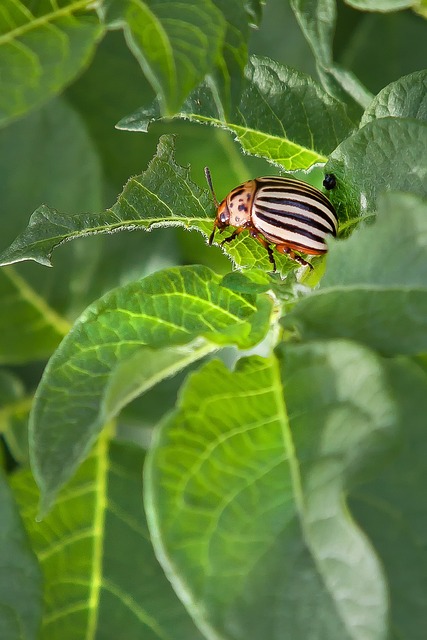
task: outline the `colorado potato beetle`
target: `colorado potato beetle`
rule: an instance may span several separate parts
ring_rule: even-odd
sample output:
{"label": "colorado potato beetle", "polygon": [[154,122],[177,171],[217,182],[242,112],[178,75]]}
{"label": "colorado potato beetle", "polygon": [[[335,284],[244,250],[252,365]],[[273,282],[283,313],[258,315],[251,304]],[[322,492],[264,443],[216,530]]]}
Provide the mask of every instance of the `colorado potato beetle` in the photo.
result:
{"label": "colorado potato beetle", "polygon": [[[227,226],[236,227],[232,234],[223,240],[221,244],[232,241],[242,232],[246,230],[265,247],[274,271],[276,267],[272,246],[280,253],[285,254],[300,264],[312,268],[311,264],[297,254],[321,255],[327,252],[327,245],[325,239],[327,235],[336,236],[338,224],[336,211],[326,196],[318,189],[300,180],[276,176],[262,177],[247,181],[234,189],[219,203],[214,192],[210,171],[206,166],[205,174],[217,211],[213,229],[209,239],[209,246],[213,241],[216,229],[222,233]],[[333,188],[335,179],[333,175],[328,179],[326,188]]]}

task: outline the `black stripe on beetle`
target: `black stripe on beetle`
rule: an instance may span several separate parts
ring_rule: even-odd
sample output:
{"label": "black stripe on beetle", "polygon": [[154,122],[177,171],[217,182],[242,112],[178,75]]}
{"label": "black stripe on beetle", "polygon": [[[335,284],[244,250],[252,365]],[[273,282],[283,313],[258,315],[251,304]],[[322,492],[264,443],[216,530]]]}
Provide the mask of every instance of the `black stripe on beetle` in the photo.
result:
{"label": "black stripe on beetle", "polygon": [[[326,237],[337,234],[338,220],[334,207],[325,195],[314,187],[296,179],[277,177],[263,177],[248,181],[235,188],[219,203],[215,194],[209,169],[205,167],[205,175],[212,194],[217,211],[213,229],[209,239],[211,245],[217,228],[222,233],[226,227],[230,226],[235,228],[232,234],[220,243],[231,242],[242,232],[246,230],[265,247],[274,270],[276,265],[271,244],[280,253],[285,254],[302,265],[312,268],[311,264],[294,251],[310,255],[321,255],[327,252]],[[329,179],[328,184],[334,182]]]}

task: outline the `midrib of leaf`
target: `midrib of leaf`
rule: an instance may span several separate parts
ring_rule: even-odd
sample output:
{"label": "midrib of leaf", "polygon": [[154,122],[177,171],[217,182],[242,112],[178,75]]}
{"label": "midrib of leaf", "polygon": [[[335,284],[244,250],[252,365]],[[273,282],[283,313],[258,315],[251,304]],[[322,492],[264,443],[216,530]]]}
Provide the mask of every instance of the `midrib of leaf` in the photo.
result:
{"label": "midrib of leaf", "polygon": [[91,0],[81,0],[34,19],[0,36],[0,45],[5,44],[23,35],[40,26],[43,26],[55,20],[60,17],[71,15],[75,12],[81,9],[94,8],[96,4]]}
{"label": "midrib of leaf", "polygon": [[[329,587],[327,577],[318,561],[316,550],[314,549],[310,539],[310,534],[307,528],[306,521],[307,517],[304,498],[304,494],[299,465],[296,452],[289,425],[289,417],[286,410],[285,400],[282,394],[281,390],[283,386],[280,374],[278,359],[274,359],[272,365],[272,374],[276,381],[273,387],[276,400],[278,418],[281,422],[285,451],[289,452],[288,459],[295,503],[303,537],[309,551],[314,564],[322,580],[322,583],[327,591],[336,609],[337,615],[342,621],[345,627],[347,628],[346,622],[341,613],[337,599],[333,591]],[[351,638],[351,629],[348,629]]]}
{"label": "midrib of leaf", "polygon": [[[134,0],[134,4],[139,6],[141,10],[150,14],[152,21],[156,24],[157,32],[161,39],[165,53],[164,59],[166,62],[168,70],[169,81],[174,93],[176,92],[176,82],[177,78],[175,61],[173,55],[173,48],[171,44],[170,39],[162,24],[158,18],[149,8],[146,3],[139,0]],[[144,55],[145,71],[160,90],[162,89],[161,82],[159,83],[156,75],[152,70]],[[136,47],[137,56],[144,54],[139,47]]]}
{"label": "midrib of leaf", "polygon": [[66,335],[72,326],[62,317],[58,314],[39,296],[35,292],[13,268],[10,267],[3,270],[3,274],[13,283],[23,300],[25,300],[36,309],[37,309],[44,318],[46,322],[46,325],[52,326],[59,334]]}
{"label": "midrib of leaf", "polygon": [[248,127],[231,123],[214,118],[199,115],[191,113],[192,114],[179,114],[184,119],[193,120],[227,129],[239,135],[240,139],[244,141],[244,135],[248,134],[252,134],[255,136],[260,136],[264,139],[276,143],[284,144],[291,148],[295,149],[295,156],[299,155],[303,152],[310,153],[318,157],[318,162],[322,162],[326,163],[327,157],[320,154],[313,150],[293,142],[288,139],[273,135]]}
{"label": "midrib of leaf", "polygon": [[276,400],[277,412],[278,418],[282,427],[282,431],[285,451],[289,452],[288,458],[291,477],[296,506],[302,526],[304,521],[304,502],[302,485],[300,471],[292,436],[289,427],[289,417],[287,413],[284,398],[282,392],[282,382],[280,373],[278,360],[274,358],[272,361],[272,375],[276,382],[273,386],[273,391]]}
{"label": "midrib of leaf", "polygon": [[87,632],[86,636],[87,640],[91,640],[96,637],[96,630],[98,619],[100,596],[103,581],[102,575],[103,548],[105,529],[105,515],[107,507],[108,445],[109,429],[106,429],[98,439],[96,446],[96,454],[98,463],[95,487],[97,493],[96,508],[94,516],[93,530],[94,536],[94,551],[92,576],[89,599],[88,600],[89,610]]}

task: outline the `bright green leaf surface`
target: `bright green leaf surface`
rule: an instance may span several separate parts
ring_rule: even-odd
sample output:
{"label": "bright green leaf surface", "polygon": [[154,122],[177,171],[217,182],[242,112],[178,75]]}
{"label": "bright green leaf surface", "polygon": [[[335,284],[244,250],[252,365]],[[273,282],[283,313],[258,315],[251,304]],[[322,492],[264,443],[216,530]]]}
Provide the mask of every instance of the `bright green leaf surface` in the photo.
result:
{"label": "bright green leaf surface", "polygon": [[367,344],[385,354],[419,354],[427,351],[427,204],[408,194],[389,194],[381,199],[376,224],[356,230],[348,240],[333,243],[328,257],[326,273],[318,289],[308,296],[299,300],[285,321],[286,325],[295,323],[304,339],[319,337],[347,337]]}
{"label": "bright green leaf surface", "polygon": [[151,533],[158,556],[171,582],[207,638],[225,637],[229,640],[301,638],[368,640],[386,638],[387,599],[381,569],[370,546],[349,515],[343,495],[356,468],[359,473],[370,457],[388,450],[393,411],[380,363],[369,351],[349,343],[337,342],[283,348],[278,359],[253,357],[239,361],[235,372],[229,372],[221,362],[213,361],[189,378],[175,414],[165,421],[159,431],[146,468],[146,508]]}
{"label": "bright green leaf surface", "polygon": [[0,325],[0,363],[21,363],[28,362],[49,357],[69,329],[69,325],[48,306],[26,283],[16,272],[13,268],[9,268],[0,270],[0,298],[1,302]]}
{"label": "bright green leaf surface", "polygon": [[[240,104],[228,119],[219,112],[217,103],[206,86],[195,93],[186,103],[178,116],[190,120],[222,127],[231,131],[236,135],[244,150],[253,155],[264,157],[289,170],[306,169],[316,162],[325,162],[325,156],[350,132],[352,125],[343,106],[328,95],[308,76],[270,60],[253,56],[247,66]],[[141,109],[121,121],[118,127],[129,130],[146,131],[150,122],[160,117],[159,107],[155,104],[147,109]]]}
{"label": "bright green leaf surface", "polygon": [[30,546],[17,508],[3,473],[0,472],[0,618],[0,637],[5,640],[35,640],[40,622],[42,605],[42,583],[39,566]]}
{"label": "bright green leaf surface", "polygon": [[344,221],[362,215],[371,214],[376,210],[378,196],[385,191],[398,191],[414,193],[422,197],[427,197],[427,122],[403,118],[383,118],[369,123],[342,142],[332,154],[325,168],[325,172],[334,174],[337,179],[337,187],[331,193],[331,199],[338,209],[340,220]]}
{"label": "bright green leaf surface", "polygon": [[391,618],[394,638],[407,638],[413,640],[424,640],[427,623],[427,611],[425,605],[427,597],[427,505],[425,498],[427,479],[426,455],[427,375],[414,362],[401,358],[387,363],[393,396],[399,411],[400,430],[397,443],[390,461],[372,481],[354,490],[351,495],[351,505],[358,519],[376,546],[387,575],[391,599]]}
{"label": "bright green leaf surface", "polygon": [[384,88],[374,99],[362,117],[360,125],[362,126],[375,119],[389,117],[387,116],[406,118],[412,118],[420,120],[427,121],[427,70],[421,70],[403,77]]}
{"label": "bright green leaf surface", "polygon": [[61,493],[57,506],[41,523],[36,521],[38,492],[31,475],[26,471],[17,473],[13,479],[13,488],[18,498],[32,543],[40,561],[45,580],[45,605],[40,640],[61,640],[122,638],[125,631],[126,640],[159,640],[199,640],[200,636],[169,585],[154,556],[148,534],[142,506],[142,477],[143,453],[140,449],[116,443],[107,443],[104,437],[98,443],[67,488]]}
{"label": "bright green leaf surface", "polygon": [[[208,237],[212,230],[214,215],[214,207],[211,194],[190,181],[188,170],[176,164],[174,160],[173,138],[164,135],[160,140],[157,153],[146,171],[142,175],[131,178],[114,206],[105,212],[96,214],[62,214],[44,205],[38,208],[31,217],[27,229],[0,256],[0,264],[9,264],[25,260],[34,260],[45,265],[50,265],[50,257],[54,248],[68,240],[99,233],[104,233],[141,228],[147,230],[151,228],[163,226],[181,226],[199,231]],[[250,267],[255,266],[265,270],[272,270],[266,250],[247,233],[243,233],[236,241],[224,246],[224,251],[238,265]],[[295,267],[294,263],[284,255],[276,254],[276,261],[279,273],[284,273]]]}
{"label": "bright green leaf surface", "polygon": [[[263,296],[257,301],[255,297],[235,293],[220,285],[221,278],[205,267],[183,267],[163,271],[113,291],[85,311],[49,362],[38,390],[30,425],[34,472],[42,493],[43,505],[47,507],[58,489],[69,477],[86,454],[94,438],[102,427],[137,391],[141,392],[182,367],[215,349],[217,345],[233,344],[246,349],[258,343],[268,331],[271,308],[270,300]],[[143,364],[143,350],[148,366],[141,369],[132,383],[132,369]],[[176,349],[167,355],[166,348],[185,346],[188,351]],[[148,348],[160,350],[158,360]],[[116,372],[117,366],[122,366],[120,378]],[[126,365],[121,364],[131,358],[137,358]],[[203,336],[204,344],[194,341]]]}
{"label": "bright green leaf surface", "polygon": [[24,113],[35,106],[45,102],[51,96],[57,93],[81,71],[88,63],[98,40],[102,37],[103,30],[93,11],[93,4],[88,0],[63,1],[59,3],[44,2],[30,3],[19,0],[2,0],[0,16],[0,74],[2,85],[0,96],[0,125]]}

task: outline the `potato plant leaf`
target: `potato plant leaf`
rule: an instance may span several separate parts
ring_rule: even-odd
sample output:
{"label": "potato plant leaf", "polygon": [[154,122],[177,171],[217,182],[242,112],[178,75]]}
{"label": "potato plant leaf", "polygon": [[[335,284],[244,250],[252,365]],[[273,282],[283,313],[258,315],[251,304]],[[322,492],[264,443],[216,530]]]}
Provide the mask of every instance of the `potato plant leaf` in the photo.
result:
{"label": "potato plant leaf", "polygon": [[316,60],[321,81],[327,91],[338,100],[346,103],[353,122],[357,122],[360,117],[362,108],[366,108],[373,97],[352,73],[336,64],[333,60],[332,46],[336,23],[336,0],[291,0],[291,6]]}
{"label": "potato plant leaf", "polygon": [[166,116],[173,115],[194,87],[198,85],[213,66],[220,53],[226,26],[224,18],[211,0],[199,0],[191,3],[174,0],[170,2],[155,0],[148,3],[135,0],[114,0],[107,5],[106,20],[115,27],[118,23],[123,27],[127,43],[160,99],[162,114]]}
{"label": "potato plant leaf", "polygon": [[121,638],[125,626],[127,640],[168,638],[176,640],[202,640],[200,635],[180,602],[173,592],[154,556],[148,533],[142,506],[142,467],[145,453],[136,447],[109,441],[103,436],[98,442],[70,484],[61,492],[58,503],[49,515],[41,522],[36,520],[38,491],[29,470],[19,471],[12,479],[12,486],[24,516],[26,527],[43,572],[45,585],[43,618],[38,640],[74,640],[78,638]]}
{"label": "potato plant leaf", "polygon": [[221,278],[205,267],[191,266],[161,271],[113,291],[87,309],[76,323],[48,363],[38,389],[30,420],[30,439],[34,474],[41,489],[43,509],[49,507],[57,491],[72,474],[105,423],[115,415],[129,399],[219,347],[228,344],[248,349],[258,343],[268,331],[272,306],[269,297],[238,294],[220,285]]}
{"label": "potato plant leaf", "polygon": [[342,337],[354,339],[390,356],[398,354],[416,355],[427,351],[427,201],[422,201],[410,194],[395,194],[389,193],[380,199],[377,219],[375,224],[356,230],[349,239],[331,244],[326,273],[318,289],[299,301],[283,321],[286,326],[295,324],[304,339]]}
{"label": "potato plant leaf", "polygon": [[94,4],[89,0],[64,1],[60,3],[42,2],[24,2],[20,0],[2,0],[0,15],[0,74],[2,86],[0,94],[0,124],[3,124],[23,114],[32,108],[46,101],[65,87],[89,62],[97,43],[104,31],[94,11]]}
{"label": "potato plant leaf", "polygon": [[424,488],[427,482],[427,468],[425,463],[427,452],[425,429],[427,410],[427,373],[419,363],[408,358],[394,358],[385,361],[388,381],[397,408],[400,428],[389,464],[379,467],[376,474],[366,482],[354,488],[350,493],[350,507],[377,549],[388,578],[391,607],[391,623],[395,637],[423,640],[427,623],[427,612],[424,604],[427,597],[427,531],[425,524],[427,517],[427,505]]}
{"label": "potato plant leaf", "polygon": [[[162,136],[158,145],[157,153],[144,173],[130,179],[113,207],[101,213],[63,214],[43,204],[32,214],[28,226],[0,256],[0,266],[26,260],[33,260],[47,266],[51,265],[50,259],[53,249],[64,242],[89,235],[139,229],[148,230],[157,227],[180,226],[201,232],[207,238],[212,230],[215,211],[210,192],[202,189],[190,180],[188,169],[177,165],[174,159],[174,144],[172,136]],[[243,233],[235,242],[223,246],[224,252],[239,266],[256,267],[269,271],[271,267],[266,250],[247,233]],[[285,273],[296,266],[284,255],[276,254],[278,272]],[[218,233],[216,241],[223,240]]]}
{"label": "potato plant leaf", "polygon": [[360,127],[375,119],[380,118],[391,117],[412,118],[420,120],[427,121],[427,70],[421,70],[403,77],[396,81],[388,85],[378,93],[364,113],[361,120]]}
{"label": "potato plant leaf", "polygon": [[[311,77],[268,59],[253,56],[246,68],[240,103],[228,118],[222,113],[214,96],[207,85],[195,92],[184,105],[177,117],[224,128],[234,133],[245,151],[253,155],[263,157],[288,170],[306,169],[316,162],[325,162],[325,157],[352,130],[352,124],[342,104],[330,97]],[[147,131],[149,124],[162,116],[157,102],[150,107],[141,109],[119,122],[118,127],[127,130]]]}
{"label": "potato plant leaf", "polygon": [[162,423],[145,467],[145,503],[148,521],[156,552],[170,581],[207,638],[226,637],[231,640],[283,639],[284,629],[292,630],[292,637],[316,637],[331,640],[385,640],[387,631],[387,597],[382,570],[370,544],[350,516],[343,497],[356,471],[361,475],[366,464],[388,452],[394,432],[394,409],[379,359],[366,349],[343,340],[280,348],[276,356],[261,358],[255,356],[240,360],[232,373],[221,363],[214,360],[189,377],[176,411]]}
{"label": "potato plant leaf", "polygon": [[325,173],[333,173],[337,179],[337,187],[329,195],[337,208],[341,222],[373,213],[376,209],[378,196],[383,192],[398,191],[413,193],[423,198],[427,197],[427,122],[410,118],[387,117],[374,120],[370,122],[343,141],[332,153],[325,167]]}

